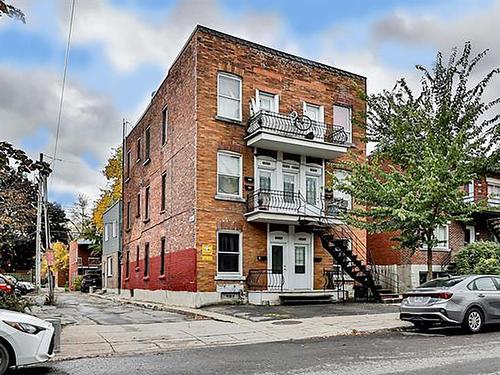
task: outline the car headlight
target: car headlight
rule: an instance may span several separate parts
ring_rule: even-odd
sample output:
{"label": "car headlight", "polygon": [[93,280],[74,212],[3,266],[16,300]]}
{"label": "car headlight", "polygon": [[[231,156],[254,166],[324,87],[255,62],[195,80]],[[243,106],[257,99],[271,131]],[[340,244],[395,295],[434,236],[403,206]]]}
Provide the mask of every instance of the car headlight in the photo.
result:
{"label": "car headlight", "polygon": [[45,330],[45,328],[26,323],[8,321],[4,321],[4,324],[5,323],[13,328],[25,333],[35,335],[44,330]]}

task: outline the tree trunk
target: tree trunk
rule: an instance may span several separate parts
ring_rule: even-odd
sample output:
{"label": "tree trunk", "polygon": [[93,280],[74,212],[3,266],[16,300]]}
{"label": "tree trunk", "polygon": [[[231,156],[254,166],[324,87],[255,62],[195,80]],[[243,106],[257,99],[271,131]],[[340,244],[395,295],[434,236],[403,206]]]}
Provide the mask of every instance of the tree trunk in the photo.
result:
{"label": "tree trunk", "polygon": [[427,248],[427,281],[433,279],[433,258],[432,245],[428,245]]}

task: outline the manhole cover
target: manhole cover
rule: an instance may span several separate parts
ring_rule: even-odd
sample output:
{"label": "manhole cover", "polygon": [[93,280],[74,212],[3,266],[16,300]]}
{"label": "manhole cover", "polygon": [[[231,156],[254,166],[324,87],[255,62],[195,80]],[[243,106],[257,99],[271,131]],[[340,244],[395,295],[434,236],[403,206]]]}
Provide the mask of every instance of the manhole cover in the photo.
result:
{"label": "manhole cover", "polygon": [[303,321],[295,320],[285,320],[283,321],[279,321],[271,323],[274,325],[295,325],[303,323],[301,322]]}

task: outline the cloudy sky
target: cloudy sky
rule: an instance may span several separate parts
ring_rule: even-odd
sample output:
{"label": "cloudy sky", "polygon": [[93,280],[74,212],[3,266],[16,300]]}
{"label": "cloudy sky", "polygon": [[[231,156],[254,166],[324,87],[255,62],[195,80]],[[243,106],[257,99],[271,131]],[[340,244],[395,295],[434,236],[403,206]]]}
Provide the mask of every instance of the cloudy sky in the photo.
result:
{"label": "cloudy sky", "polygon": [[[482,67],[486,70],[500,63],[500,0],[348,0],[128,0],[76,0],[76,7],[66,89],[57,157],[63,160],[56,164],[51,184],[51,198],[68,207],[79,192],[95,199],[105,182],[100,172],[112,149],[121,143],[121,118],[135,122],[195,25],[201,24],[260,43],[368,76],[368,88],[372,93],[392,86],[397,79],[404,76],[417,83],[414,64],[431,65],[437,50],[448,51],[470,39],[477,51],[490,47],[491,51]],[[71,0],[5,0],[26,12],[27,24],[0,17],[0,138],[24,149],[35,158],[41,151],[49,155],[53,153]]]}

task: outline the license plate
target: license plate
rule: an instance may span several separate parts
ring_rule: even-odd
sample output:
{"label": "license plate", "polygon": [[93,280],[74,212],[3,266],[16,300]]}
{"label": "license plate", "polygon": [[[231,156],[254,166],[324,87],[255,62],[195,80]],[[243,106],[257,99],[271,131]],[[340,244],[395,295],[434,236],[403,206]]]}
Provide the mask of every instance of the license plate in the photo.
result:
{"label": "license plate", "polygon": [[412,296],[410,297],[409,298],[409,302],[413,304],[425,304],[429,302],[430,298],[431,297],[425,296]]}

